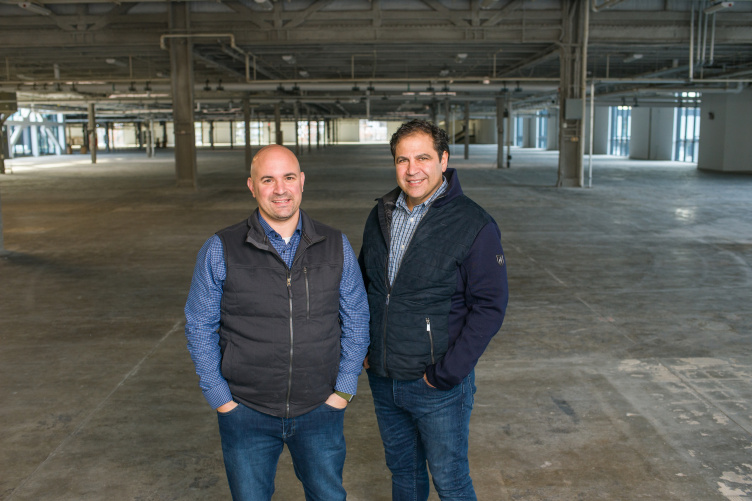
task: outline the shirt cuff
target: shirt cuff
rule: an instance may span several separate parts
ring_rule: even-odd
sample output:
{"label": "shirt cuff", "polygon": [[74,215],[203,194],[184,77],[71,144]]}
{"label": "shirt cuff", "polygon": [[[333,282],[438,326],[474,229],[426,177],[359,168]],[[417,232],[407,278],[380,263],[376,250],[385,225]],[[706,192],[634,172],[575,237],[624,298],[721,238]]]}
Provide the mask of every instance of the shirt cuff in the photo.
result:
{"label": "shirt cuff", "polygon": [[338,391],[352,395],[355,395],[357,391],[357,383],[358,375],[352,374],[347,374],[339,373],[334,389]]}
{"label": "shirt cuff", "polygon": [[203,391],[204,397],[212,408],[215,409],[226,403],[227,403],[233,400],[231,392],[228,385],[224,384],[225,385],[219,385],[210,389]]}

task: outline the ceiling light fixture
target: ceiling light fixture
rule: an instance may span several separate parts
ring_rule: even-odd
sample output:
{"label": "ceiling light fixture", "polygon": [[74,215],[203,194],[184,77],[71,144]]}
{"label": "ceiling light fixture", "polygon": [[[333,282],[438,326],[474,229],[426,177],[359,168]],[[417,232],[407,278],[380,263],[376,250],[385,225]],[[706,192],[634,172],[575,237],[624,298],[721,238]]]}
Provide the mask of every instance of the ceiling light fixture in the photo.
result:
{"label": "ceiling light fixture", "polygon": [[713,14],[721,10],[732,7],[734,4],[734,2],[728,1],[719,1],[710,5],[704,9],[704,14]]}
{"label": "ceiling light fixture", "polygon": [[439,74],[441,77],[445,77],[449,75],[450,71],[449,68],[445,67],[441,70],[440,70]]}
{"label": "ceiling light fixture", "polygon": [[463,63],[466,59],[468,55],[466,54],[468,53],[458,53],[455,58],[455,62],[459,63]]}
{"label": "ceiling light fixture", "polygon": [[308,71],[304,70],[300,70],[299,73],[300,76],[304,78],[309,78],[310,75]]}
{"label": "ceiling light fixture", "polygon": [[31,2],[21,2],[16,5],[22,8],[31,12],[42,15],[50,15],[54,13],[41,5]]}
{"label": "ceiling light fixture", "polygon": [[218,84],[216,88],[217,91],[223,91],[224,89],[224,87],[222,85],[222,81],[220,78],[218,81]]}
{"label": "ceiling light fixture", "polygon": [[291,65],[296,63],[296,57],[293,55],[283,55],[282,58],[286,63],[291,64]]}
{"label": "ceiling light fixture", "polygon": [[633,53],[627,57],[622,61],[625,63],[630,63],[638,60],[643,58],[643,54],[641,54]]}
{"label": "ceiling light fixture", "polygon": [[207,79],[205,83],[205,85],[203,89],[205,91],[211,91],[211,87],[209,85],[209,80]]}

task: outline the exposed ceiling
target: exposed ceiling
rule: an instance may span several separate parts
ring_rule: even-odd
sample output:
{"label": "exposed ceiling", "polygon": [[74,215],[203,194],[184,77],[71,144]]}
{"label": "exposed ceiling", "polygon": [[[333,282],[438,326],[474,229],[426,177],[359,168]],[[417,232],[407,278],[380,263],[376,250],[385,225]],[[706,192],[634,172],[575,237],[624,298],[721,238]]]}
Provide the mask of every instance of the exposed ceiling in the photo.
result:
{"label": "exposed ceiling", "polygon": [[[495,114],[495,97],[508,94],[515,109],[555,106],[560,79],[559,57],[565,28],[578,0],[235,0],[200,1],[184,0],[189,5],[197,119],[242,120],[241,100],[248,96],[256,116],[273,114],[273,104],[283,102],[282,113],[289,118],[297,107],[300,116],[345,116],[381,119],[427,114],[431,103],[469,103],[474,117]],[[187,35],[169,30],[170,3],[162,0],[125,1],[111,0],[0,0],[0,91],[17,92],[19,103],[72,113],[85,113],[86,102],[96,102],[98,117],[116,120],[171,116],[170,40]],[[674,93],[684,90],[727,91],[752,82],[752,1],[720,2],[708,0],[580,0],[590,2],[587,67],[598,95],[615,101],[638,98],[647,102],[672,100]],[[731,3],[716,13],[704,14],[709,6]]]}

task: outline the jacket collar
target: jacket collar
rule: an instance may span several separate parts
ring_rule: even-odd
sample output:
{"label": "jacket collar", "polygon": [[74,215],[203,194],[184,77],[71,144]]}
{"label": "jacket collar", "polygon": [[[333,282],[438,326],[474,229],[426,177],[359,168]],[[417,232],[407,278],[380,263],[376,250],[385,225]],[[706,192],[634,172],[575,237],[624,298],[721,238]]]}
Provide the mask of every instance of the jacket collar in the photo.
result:
{"label": "jacket collar", "polygon": [[[246,242],[251,244],[262,250],[270,250],[270,244],[263,227],[259,221],[259,212],[257,208],[249,217],[247,221],[248,229],[246,238]],[[309,245],[324,239],[325,237],[317,233],[313,222],[306,212],[299,208],[301,227],[301,241],[305,242]]]}

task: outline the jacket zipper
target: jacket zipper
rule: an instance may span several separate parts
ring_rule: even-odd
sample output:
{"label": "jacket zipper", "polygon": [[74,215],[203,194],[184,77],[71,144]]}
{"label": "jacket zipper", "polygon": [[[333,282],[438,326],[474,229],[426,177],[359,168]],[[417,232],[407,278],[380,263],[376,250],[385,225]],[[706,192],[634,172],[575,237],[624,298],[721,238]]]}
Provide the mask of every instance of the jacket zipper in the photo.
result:
{"label": "jacket zipper", "polygon": [[288,379],[288,386],[286,400],[286,408],[285,417],[289,419],[290,411],[290,402],[293,367],[293,343],[294,339],[293,334],[293,304],[292,300],[293,298],[291,284],[291,276],[289,268],[286,272],[287,276],[287,282],[289,306],[290,346],[289,356]]}
{"label": "jacket zipper", "polygon": [[426,328],[429,338],[430,343],[430,347],[431,363],[435,365],[434,349],[434,345],[431,327],[430,321],[430,317],[426,317]]}
{"label": "jacket zipper", "polygon": [[309,289],[309,285],[307,273],[307,267],[303,267],[303,271],[305,280],[306,296],[306,303],[307,313],[306,318],[310,320],[310,310]]}

